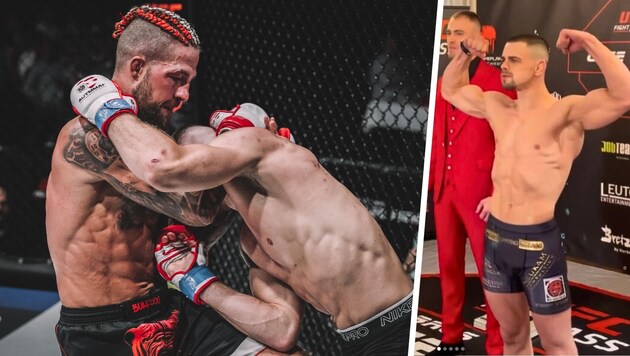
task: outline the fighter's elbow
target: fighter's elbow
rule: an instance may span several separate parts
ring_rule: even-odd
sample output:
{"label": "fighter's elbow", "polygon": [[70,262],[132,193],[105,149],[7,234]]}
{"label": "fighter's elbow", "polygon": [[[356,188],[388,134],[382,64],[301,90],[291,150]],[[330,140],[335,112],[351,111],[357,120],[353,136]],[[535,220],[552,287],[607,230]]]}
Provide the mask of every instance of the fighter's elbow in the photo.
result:
{"label": "fighter's elbow", "polygon": [[288,352],[295,348],[299,337],[300,325],[300,319],[298,315],[293,316],[285,315],[286,319],[285,319],[283,327],[276,329],[282,331],[275,334],[267,344],[270,347],[278,351],[284,352]]}
{"label": "fighter's elbow", "polygon": [[446,86],[442,86],[441,91],[442,96],[445,100],[449,102],[453,100],[456,92],[457,90],[454,88],[453,88]]}
{"label": "fighter's elbow", "polygon": [[299,332],[299,328],[296,328],[294,331],[290,330],[286,330],[277,337],[268,345],[274,349],[281,352],[290,352],[296,346]]}
{"label": "fighter's elbow", "polygon": [[156,159],[152,159],[144,164],[144,179],[147,184],[160,191],[167,192],[175,191],[177,187],[173,184],[173,177],[175,173],[174,165],[169,163],[168,161]]}

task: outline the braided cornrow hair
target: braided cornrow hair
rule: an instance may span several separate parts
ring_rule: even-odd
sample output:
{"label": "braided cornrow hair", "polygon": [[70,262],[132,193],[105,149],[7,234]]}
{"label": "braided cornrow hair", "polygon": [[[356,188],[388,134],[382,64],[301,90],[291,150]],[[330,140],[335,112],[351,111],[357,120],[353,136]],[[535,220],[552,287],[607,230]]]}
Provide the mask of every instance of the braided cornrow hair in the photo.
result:
{"label": "braided cornrow hair", "polygon": [[130,23],[136,18],[140,18],[153,24],[172,36],[186,46],[191,46],[195,48],[200,48],[200,42],[195,30],[192,27],[184,18],[170,11],[160,8],[145,5],[138,7],[133,7],[128,13],[123,16],[121,20],[115,24],[115,30],[112,37],[117,40]]}

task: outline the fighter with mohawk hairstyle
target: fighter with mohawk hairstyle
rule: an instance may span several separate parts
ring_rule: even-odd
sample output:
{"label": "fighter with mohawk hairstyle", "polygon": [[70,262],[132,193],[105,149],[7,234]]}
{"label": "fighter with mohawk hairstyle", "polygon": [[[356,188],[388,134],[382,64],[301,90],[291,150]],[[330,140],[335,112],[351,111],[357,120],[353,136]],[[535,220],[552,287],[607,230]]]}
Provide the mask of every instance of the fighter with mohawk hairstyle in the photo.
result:
{"label": "fighter with mohawk hairstyle", "polygon": [[[46,220],[48,244],[55,269],[59,293],[62,305],[60,318],[55,331],[63,355],[163,355],[167,354],[224,355],[279,354],[251,338],[283,351],[291,350],[297,338],[302,306],[295,294],[282,283],[254,268],[250,274],[250,284],[256,297],[239,293],[213,280],[213,290],[220,290],[224,302],[213,309],[196,305],[178,293],[169,292],[157,284],[154,259],[155,238],[159,237],[160,212],[188,225],[200,226],[218,222],[225,193],[222,188],[187,194],[158,192],[130,173],[109,140],[84,118],[79,116],[66,123],[59,133],[52,159],[52,167],[47,189]],[[113,82],[104,83],[100,75],[92,75],[82,80],[75,88],[78,102],[86,103],[107,84],[123,99],[112,102],[111,110],[120,113],[135,113],[144,121],[163,129],[176,108],[189,99],[190,82],[195,77],[200,51],[200,42],[192,26],[180,16],[162,9],[143,6],[131,9],[116,26],[114,36],[118,41]],[[217,236],[212,236],[206,242],[212,243]],[[171,227],[165,231],[181,231]]]}

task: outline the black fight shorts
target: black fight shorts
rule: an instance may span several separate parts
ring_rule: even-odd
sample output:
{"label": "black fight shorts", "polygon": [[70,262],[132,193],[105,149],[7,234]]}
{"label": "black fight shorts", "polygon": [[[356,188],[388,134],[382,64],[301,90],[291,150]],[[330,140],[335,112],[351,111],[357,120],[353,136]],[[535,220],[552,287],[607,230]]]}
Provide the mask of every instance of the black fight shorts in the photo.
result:
{"label": "black fight shorts", "polygon": [[365,355],[394,356],[407,355],[409,335],[409,331],[411,323],[412,297],[413,292],[411,292],[400,301],[380,313],[361,323],[342,330],[336,330],[340,338],[341,348],[343,355]]}
{"label": "black fight shorts", "polygon": [[211,308],[196,305],[188,300],[178,292],[161,290],[154,290],[147,295],[114,305],[85,308],[69,308],[62,306],[60,318],[55,331],[62,355],[87,355],[91,356],[106,355],[227,355],[236,356],[254,354],[262,350],[264,346],[248,338],[233,327]]}
{"label": "black fight shorts", "polygon": [[513,225],[502,222],[490,215],[487,224],[485,238],[485,246],[483,276],[482,282],[484,287],[487,291],[498,293],[515,293],[524,292],[528,300],[530,310],[538,314],[546,315],[557,314],[571,307],[571,302],[567,276],[567,265],[564,250],[561,244],[561,236],[554,220],[536,225]]}

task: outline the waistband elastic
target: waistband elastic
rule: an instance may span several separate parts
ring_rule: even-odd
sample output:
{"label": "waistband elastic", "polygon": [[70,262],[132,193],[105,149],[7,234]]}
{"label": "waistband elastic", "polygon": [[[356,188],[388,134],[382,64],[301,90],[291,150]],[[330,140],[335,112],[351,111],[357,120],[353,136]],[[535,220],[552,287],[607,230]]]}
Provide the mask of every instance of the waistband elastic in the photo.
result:
{"label": "waistband elastic", "polygon": [[70,324],[88,324],[112,322],[123,321],[132,321],[161,314],[169,307],[167,291],[162,289],[156,289],[141,297],[136,298],[120,303],[104,306],[80,308],[69,308],[62,305],[60,315],[60,322]]}
{"label": "waistband elastic", "polygon": [[530,225],[515,225],[503,222],[491,215],[489,215],[488,222],[487,220],[488,225],[494,225],[500,229],[512,232],[525,234],[529,234],[542,233],[550,231],[556,228],[557,224],[554,219],[542,223]]}
{"label": "waistband elastic", "polygon": [[397,322],[405,320],[405,317],[411,315],[413,290],[411,292],[398,302],[365,321],[350,327],[342,330],[338,329],[335,330],[345,342],[353,342],[358,341],[371,334],[378,334],[379,330],[388,327]]}

